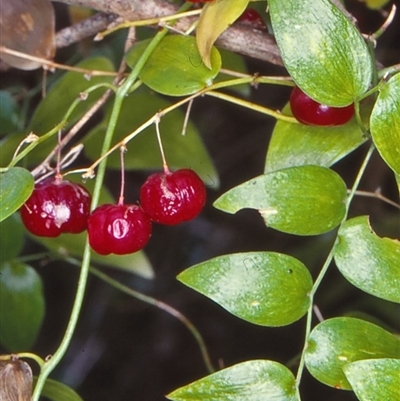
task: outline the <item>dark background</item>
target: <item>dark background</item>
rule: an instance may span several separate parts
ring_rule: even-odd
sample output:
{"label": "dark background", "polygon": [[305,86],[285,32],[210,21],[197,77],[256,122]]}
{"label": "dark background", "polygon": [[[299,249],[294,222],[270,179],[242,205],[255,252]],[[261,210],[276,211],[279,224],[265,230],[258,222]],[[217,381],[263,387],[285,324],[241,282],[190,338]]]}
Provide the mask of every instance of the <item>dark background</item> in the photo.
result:
{"label": "dark background", "polygon": [[[176,281],[176,275],[189,266],[222,254],[245,251],[272,250],[289,254],[302,260],[316,277],[334,240],[333,233],[311,238],[295,237],[266,228],[258,213],[247,210],[231,216],[212,208],[213,201],[229,188],[262,173],[268,144],[274,124],[271,118],[211,99],[203,99],[195,103],[192,115],[214,160],[221,182],[219,190],[209,190],[207,206],[200,216],[193,221],[173,227],[155,226],[152,238],[145,250],[156,272],[155,280],[147,280],[110,269],[105,271],[124,284],[167,303],[180,311],[194,323],[203,336],[215,367],[222,367],[252,359],[271,359],[288,365],[295,373],[304,338],[304,319],[289,326],[280,328],[266,328],[249,324],[231,315],[216,304]],[[70,385],[87,401],[133,400],[150,401],[165,400],[164,395],[179,387],[208,374],[198,347],[185,325],[163,311],[123,294],[91,276],[80,320],[70,348],[52,377]],[[47,306],[45,322],[33,351],[43,356],[55,351],[63,335],[75,293],[78,269],[58,262],[47,264],[39,263],[35,265],[43,279]],[[315,299],[325,318],[347,314],[374,316],[383,327],[399,331],[398,306],[367,295],[351,286],[332,265]],[[378,235],[398,238],[400,220],[396,209],[375,199],[356,197],[351,209],[350,217],[363,214],[371,215],[371,222]],[[374,191],[379,187],[390,199],[399,199],[392,173],[375,154],[361,183],[362,190]],[[378,42],[377,57],[384,66],[400,63],[400,20],[399,15]],[[352,393],[331,389],[314,380],[305,370],[302,391],[304,400],[356,400]],[[252,100],[273,108],[282,108],[287,101],[290,89],[262,86],[252,90]],[[378,12],[369,11],[357,1],[349,2],[349,9],[355,13],[363,33],[375,32],[384,19]],[[333,168],[351,185],[367,147],[363,146]],[[129,188],[126,199],[137,199],[140,186],[149,172],[140,172],[128,175]],[[268,75],[285,73],[283,69],[253,60],[247,60],[249,71]],[[40,76],[36,73],[9,71],[5,73],[9,79],[20,80],[28,86],[36,83]],[[117,196],[119,189],[119,174],[108,172],[107,179],[108,187]],[[67,25],[64,7],[57,4],[58,24]],[[67,59],[76,48],[61,51],[58,57]],[[28,242],[25,251],[31,253],[36,245]]]}

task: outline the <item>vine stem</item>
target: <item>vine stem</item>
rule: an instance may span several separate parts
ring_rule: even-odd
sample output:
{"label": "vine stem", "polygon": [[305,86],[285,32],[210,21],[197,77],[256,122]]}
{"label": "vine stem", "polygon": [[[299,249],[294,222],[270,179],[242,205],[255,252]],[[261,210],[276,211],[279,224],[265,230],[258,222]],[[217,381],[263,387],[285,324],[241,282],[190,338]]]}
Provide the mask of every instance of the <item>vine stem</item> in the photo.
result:
{"label": "vine stem", "polygon": [[[334,257],[335,249],[338,242],[338,236],[337,234],[333,245],[317,277],[310,293],[310,306],[307,312],[306,329],[304,345],[302,352],[296,377],[296,387],[298,399],[300,400],[299,388],[305,365],[305,352],[307,348],[308,340],[311,331],[313,311],[313,302],[314,296],[327,272],[330,265]],[[347,197],[345,205],[346,207],[344,216],[339,227],[338,233],[346,221],[348,214],[350,205],[356,193],[358,187],[375,148],[372,142],[371,145],[365,157],[356,177],[352,187]]]}
{"label": "vine stem", "polygon": [[[82,305],[88,278],[90,263],[90,247],[88,241],[86,240],[76,294],[69,321],[63,338],[53,356],[46,361],[41,370],[32,397],[32,401],[38,401],[42,390],[46,380],[49,375],[55,368],[63,357],[70,343],[75,330]],[[168,32],[166,28],[156,34],[142,54],[135,66],[127,78],[116,91],[113,107],[106,133],[104,139],[102,149],[102,154],[106,154],[110,147],[122,106],[123,100],[128,93],[151,54]],[[107,159],[105,157],[99,165],[92,198],[91,211],[97,207],[105,175]],[[185,3],[182,7],[182,9],[190,8],[190,4]]]}
{"label": "vine stem", "polygon": [[141,301],[163,310],[176,318],[182,322],[192,334],[197,342],[201,352],[204,362],[209,373],[213,373],[215,371],[202,336],[190,320],[185,317],[182,313],[165,303],[152,297],[148,296],[122,284],[93,267],[91,267],[90,272],[97,277],[115,288]]}

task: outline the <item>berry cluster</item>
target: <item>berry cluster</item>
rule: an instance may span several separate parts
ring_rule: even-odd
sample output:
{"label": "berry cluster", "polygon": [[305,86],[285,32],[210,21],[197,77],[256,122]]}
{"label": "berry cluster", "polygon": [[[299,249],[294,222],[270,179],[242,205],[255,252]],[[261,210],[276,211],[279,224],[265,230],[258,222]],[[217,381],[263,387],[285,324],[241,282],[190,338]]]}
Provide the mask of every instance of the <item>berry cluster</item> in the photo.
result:
{"label": "berry cluster", "polygon": [[21,218],[26,228],[35,235],[47,237],[56,237],[63,233],[78,233],[87,229],[90,244],[93,250],[100,254],[105,255],[112,253],[121,255],[135,252],[143,248],[147,243],[151,235],[153,222],[169,225],[174,225],[194,218],[201,212],[206,200],[206,192],[204,184],[197,174],[191,169],[181,169],[172,173],[168,172],[152,174],[143,185],[140,191],[140,205],[112,204],[101,205],[89,214],[91,197],[87,190],[80,185],[58,178],[42,182],[36,185],[31,196],[21,209]]}
{"label": "berry cluster", "polygon": [[292,91],[290,97],[290,105],[293,116],[300,122],[307,125],[326,126],[335,126],[342,125],[350,121],[354,114],[354,105],[352,104],[348,106],[340,108],[332,107],[316,102],[303,92],[296,86]]}

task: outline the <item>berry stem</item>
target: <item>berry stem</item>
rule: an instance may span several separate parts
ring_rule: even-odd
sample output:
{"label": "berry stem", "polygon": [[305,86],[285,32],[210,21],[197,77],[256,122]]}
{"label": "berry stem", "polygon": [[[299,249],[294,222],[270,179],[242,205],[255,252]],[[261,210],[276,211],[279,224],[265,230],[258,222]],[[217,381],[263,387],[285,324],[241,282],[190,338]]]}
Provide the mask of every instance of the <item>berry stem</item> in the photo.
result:
{"label": "berry stem", "polygon": [[126,150],[125,146],[121,146],[120,150],[120,154],[121,174],[121,184],[120,193],[118,201],[118,205],[120,206],[124,205],[124,197],[125,179],[125,175],[124,158],[124,154]]}
{"label": "berry stem", "polygon": [[167,163],[162,142],[161,137],[159,126],[160,120],[160,116],[157,116],[159,117],[155,119],[155,123],[156,129],[157,139],[161,155],[163,164],[163,169],[165,174],[168,175],[171,173],[167,164]]}

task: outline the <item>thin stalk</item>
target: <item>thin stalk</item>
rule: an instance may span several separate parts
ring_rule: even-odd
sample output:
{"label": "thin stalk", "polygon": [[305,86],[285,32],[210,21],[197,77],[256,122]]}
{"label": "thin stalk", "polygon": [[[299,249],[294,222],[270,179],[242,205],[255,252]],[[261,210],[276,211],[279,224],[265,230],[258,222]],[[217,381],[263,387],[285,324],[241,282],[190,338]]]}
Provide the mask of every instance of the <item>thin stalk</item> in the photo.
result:
{"label": "thin stalk", "polygon": [[[310,293],[310,306],[307,313],[305,340],[296,377],[296,387],[298,396],[300,400],[299,388],[303,371],[304,371],[305,361],[305,353],[308,343],[308,338],[311,332],[313,311],[313,302],[314,296],[322,281],[325,276],[334,256],[336,246],[338,242],[338,236],[337,235],[334,243],[324,263],[318,276],[315,281],[312,289]],[[338,230],[339,232],[346,221],[351,203],[356,193],[358,187],[375,148],[372,143],[365,157],[346,200],[346,211]]]}
{"label": "thin stalk", "polygon": [[92,266],[90,269],[91,273],[108,284],[132,297],[163,310],[181,321],[192,334],[197,342],[207,369],[212,374],[215,370],[212,364],[204,341],[200,333],[190,320],[185,317],[182,313],[169,305],[159,300],[141,293],[126,286],[113,279]]}
{"label": "thin stalk", "polygon": [[282,114],[280,111],[273,110],[251,102],[243,100],[239,98],[219,92],[212,91],[208,91],[204,93],[209,96],[215,97],[238,105],[258,112],[264,114],[268,115],[277,119],[280,120],[296,124],[300,124],[294,117]]}

